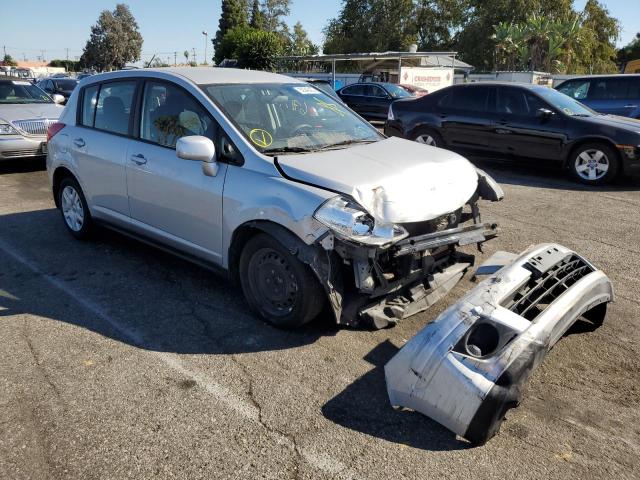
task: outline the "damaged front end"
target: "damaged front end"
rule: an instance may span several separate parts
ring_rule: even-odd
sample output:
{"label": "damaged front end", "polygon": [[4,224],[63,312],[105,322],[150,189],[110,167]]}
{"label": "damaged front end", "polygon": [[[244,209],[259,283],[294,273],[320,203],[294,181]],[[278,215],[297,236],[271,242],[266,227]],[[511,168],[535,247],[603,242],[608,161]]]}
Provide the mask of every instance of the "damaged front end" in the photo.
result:
{"label": "damaged front end", "polygon": [[[410,408],[426,415],[475,444],[483,444],[498,431],[507,410],[518,405],[521,395],[521,388],[532,371],[567,330],[581,317],[591,321],[596,328],[604,319],[607,303],[613,300],[613,287],[607,276],[575,252],[556,244],[534,246],[518,257],[500,252],[477,270],[488,270],[492,259],[501,258],[494,270],[499,269],[412,338],[384,367],[389,398],[393,406]],[[501,269],[501,263],[510,263]]]}
{"label": "damaged front end", "polygon": [[317,242],[326,253],[326,258],[316,259],[311,265],[327,292],[337,323],[348,325],[365,323],[375,328],[384,328],[402,319],[426,309],[450,291],[474,263],[474,256],[458,251],[456,247],[475,244],[480,248],[482,243],[498,235],[496,224],[482,223],[478,206],[479,197],[496,202],[504,197],[501,188],[484,172],[478,170],[478,188],[466,204],[455,210],[426,221],[395,223],[389,222],[384,189],[374,192],[371,213],[366,211],[350,197],[338,196],[327,201],[313,216],[330,229]]}

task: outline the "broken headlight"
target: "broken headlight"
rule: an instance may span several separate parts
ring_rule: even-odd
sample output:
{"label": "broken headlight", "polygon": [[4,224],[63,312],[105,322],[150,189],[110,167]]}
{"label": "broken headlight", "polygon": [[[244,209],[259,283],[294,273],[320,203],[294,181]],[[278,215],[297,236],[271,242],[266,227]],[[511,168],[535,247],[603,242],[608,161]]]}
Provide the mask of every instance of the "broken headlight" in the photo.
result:
{"label": "broken headlight", "polygon": [[325,202],[314,214],[314,218],[332,230],[335,234],[360,243],[379,246],[406,238],[409,234],[403,226],[391,224],[381,224],[375,221],[373,217],[354,201],[346,197],[338,196]]}

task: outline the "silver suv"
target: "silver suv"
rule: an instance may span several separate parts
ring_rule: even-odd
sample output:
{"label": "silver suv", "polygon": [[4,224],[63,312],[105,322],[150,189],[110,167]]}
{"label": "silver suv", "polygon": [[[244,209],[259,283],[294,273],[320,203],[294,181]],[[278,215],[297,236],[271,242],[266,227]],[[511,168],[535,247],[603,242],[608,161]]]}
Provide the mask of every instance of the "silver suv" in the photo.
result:
{"label": "silver suv", "polygon": [[478,199],[501,200],[502,192],[493,180],[458,154],[396,138],[387,138],[343,104],[310,85],[285,76],[245,70],[202,68],[178,68],[112,72],[85,78],[74,91],[58,123],[51,126],[47,167],[55,201],[68,230],[78,239],[87,238],[97,223],[118,230],[202,264],[223,271],[240,284],[251,308],[264,319],[278,326],[297,326],[310,321],[326,308],[340,325],[367,324],[380,329],[428,307],[450,290],[473,262],[473,256],[457,250],[458,245],[480,244],[496,235],[496,225],[480,222]]}

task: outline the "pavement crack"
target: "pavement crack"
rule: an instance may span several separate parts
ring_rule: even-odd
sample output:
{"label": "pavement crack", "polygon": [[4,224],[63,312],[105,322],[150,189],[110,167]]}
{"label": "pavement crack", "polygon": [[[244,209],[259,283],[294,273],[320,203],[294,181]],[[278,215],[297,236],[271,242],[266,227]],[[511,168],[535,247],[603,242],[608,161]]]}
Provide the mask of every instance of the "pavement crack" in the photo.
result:
{"label": "pavement crack", "polygon": [[35,364],[36,368],[49,387],[53,391],[58,402],[63,409],[65,408],[61,393],[57,385],[53,381],[51,377],[42,363],[41,359],[34,346],[28,331],[27,323],[25,318],[23,325],[22,333],[31,356]]}

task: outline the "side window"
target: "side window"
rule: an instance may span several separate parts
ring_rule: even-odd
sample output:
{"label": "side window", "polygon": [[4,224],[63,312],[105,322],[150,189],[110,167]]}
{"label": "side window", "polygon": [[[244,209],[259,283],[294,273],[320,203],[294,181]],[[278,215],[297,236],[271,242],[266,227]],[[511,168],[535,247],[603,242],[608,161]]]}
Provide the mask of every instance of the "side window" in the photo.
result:
{"label": "side window", "polygon": [[449,92],[443,95],[439,99],[437,103],[437,106],[443,108],[447,108],[452,106],[453,98],[453,93],[454,92],[450,91]]}
{"label": "side window", "polygon": [[343,94],[350,95],[364,95],[364,90],[362,86],[358,85],[354,85],[346,88],[343,90]]}
{"label": "side window", "polygon": [[476,86],[470,87],[466,86],[453,90],[453,96],[450,107],[462,110],[480,112],[486,112],[488,109],[487,105],[488,101],[489,88]]}
{"label": "side window", "polygon": [[535,116],[538,110],[543,109],[549,109],[549,105],[548,105],[537,96],[530,93],[526,93],[525,96],[529,111],[529,115]]}
{"label": "side window", "polygon": [[596,79],[592,80],[591,92],[589,95],[589,99],[594,100],[619,100],[628,98],[628,84],[626,79],[618,78],[606,78],[602,79]]}
{"label": "side window", "polygon": [[94,85],[88,87],[84,89],[83,97],[81,117],[81,124],[84,126],[93,127],[94,120],[97,101],[98,85]]}
{"label": "side window", "polygon": [[497,112],[503,114],[518,115],[522,116],[530,114],[525,98],[525,92],[512,88],[497,88]]}
{"label": "side window", "polygon": [[140,138],[166,147],[175,148],[176,142],[180,137],[192,135],[201,135],[206,136],[214,140],[214,124],[213,120],[206,110],[194,99],[182,89],[167,83],[153,82],[147,82],[144,91],[140,129]]}
{"label": "side window", "polygon": [[386,98],[387,96],[386,92],[381,87],[373,85],[369,86],[370,89],[368,93],[370,96]]}
{"label": "side window", "polygon": [[625,80],[628,82],[628,100],[640,100],[640,78],[634,77],[636,78],[629,78]]}
{"label": "side window", "polygon": [[573,81],[569,81],[565,83],[557,90],[577,100],[582,100],[587,98],[590,88],[591,82],[588,80],[577,80]]}
{"label": "side window", "polygon": [[127,134],[129,130],[129,124],[132,112],[132,106],[136,85],[136,81],[128,81],[126,82],[110,82],[101,85],[96,106],[95,122],[94,123],[95,128],[123,135]]}

